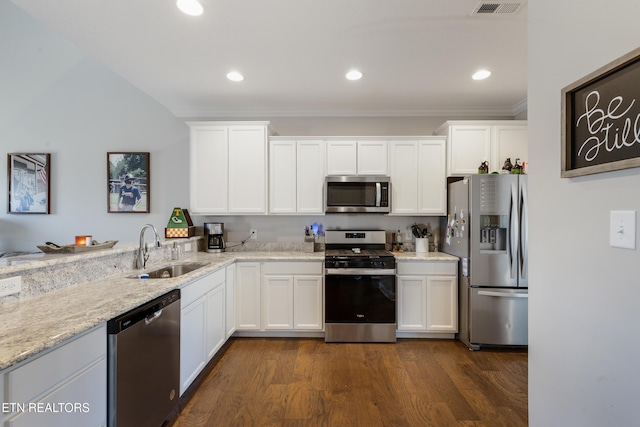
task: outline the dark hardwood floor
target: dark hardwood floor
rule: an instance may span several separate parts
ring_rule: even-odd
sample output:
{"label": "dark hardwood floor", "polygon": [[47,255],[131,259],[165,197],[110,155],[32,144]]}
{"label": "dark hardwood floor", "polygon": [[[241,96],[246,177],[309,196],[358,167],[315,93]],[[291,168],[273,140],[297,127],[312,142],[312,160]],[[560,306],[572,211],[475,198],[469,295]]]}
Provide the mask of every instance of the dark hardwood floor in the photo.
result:
{"label": "dark hardwood floor", "polygon": [[265,339],[241,338],[230,340],[225,351],[181,410],[173,427],[226,426],[367,426],[487,426],[526,426],[528,422],[527,383],[527,352],[520,350],[486,350],[471,352],[461,342],[450,340],[400,340],[395,344],[326,344],[322,339]]}

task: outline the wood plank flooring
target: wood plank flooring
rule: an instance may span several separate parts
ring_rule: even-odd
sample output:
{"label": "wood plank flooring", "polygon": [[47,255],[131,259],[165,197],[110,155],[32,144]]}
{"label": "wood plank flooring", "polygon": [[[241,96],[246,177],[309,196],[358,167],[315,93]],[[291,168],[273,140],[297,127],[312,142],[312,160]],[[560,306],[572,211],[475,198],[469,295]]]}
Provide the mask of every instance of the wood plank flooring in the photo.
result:
{"label": "wood plank flooring", "polygon": [[450,340],[400,340],[395,344],[343,343],[325,343],[320,339],[272,339],[240,338],[229,341],[224,353],[202,381],[198,389],[186,403],[173,423],[173,427],[281,426],[285,427],[336,426],[416,426],[515,427],[528,425],[527,382],[527,352],[522,350],[486,350],[471,352],[461,342]]}

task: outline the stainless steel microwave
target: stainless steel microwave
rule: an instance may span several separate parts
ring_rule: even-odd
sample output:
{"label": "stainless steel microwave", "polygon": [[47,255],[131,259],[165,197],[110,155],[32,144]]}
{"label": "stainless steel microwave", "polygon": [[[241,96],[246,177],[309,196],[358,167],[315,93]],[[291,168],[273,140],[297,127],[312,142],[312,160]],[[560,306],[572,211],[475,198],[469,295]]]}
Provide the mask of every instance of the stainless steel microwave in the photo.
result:
{"label": "stainless steel microwave", "polygon": [[325,213],[389,213],[391,202],[391,184],[388,176],[327,176],[325,180]]}

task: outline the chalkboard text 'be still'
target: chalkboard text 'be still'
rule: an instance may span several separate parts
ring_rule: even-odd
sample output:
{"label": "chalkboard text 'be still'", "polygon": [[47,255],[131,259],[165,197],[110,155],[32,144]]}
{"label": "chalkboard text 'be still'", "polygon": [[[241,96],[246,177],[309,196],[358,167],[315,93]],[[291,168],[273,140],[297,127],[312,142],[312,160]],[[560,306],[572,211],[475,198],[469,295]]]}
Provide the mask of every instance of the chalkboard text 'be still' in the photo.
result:
{"label": "chalkboard text 'be still'", "polygon": [[632,109],[637,100],[633,99],[626,103],[622,96],[613,97],[606,106],[606,110],[600,106],[601,96],[597,90],[593,90],[585,97],[585,112],[576,121],[577,129],[583,119],[586,126],[586,137],[581,144],[576,141],[580,148],[577,153],[578,157],[583,156],[585,161],[598,163],[598,157],[603,147],[608,153],[623,149],[640,143],[640,112],[635,116],[626,117]]}

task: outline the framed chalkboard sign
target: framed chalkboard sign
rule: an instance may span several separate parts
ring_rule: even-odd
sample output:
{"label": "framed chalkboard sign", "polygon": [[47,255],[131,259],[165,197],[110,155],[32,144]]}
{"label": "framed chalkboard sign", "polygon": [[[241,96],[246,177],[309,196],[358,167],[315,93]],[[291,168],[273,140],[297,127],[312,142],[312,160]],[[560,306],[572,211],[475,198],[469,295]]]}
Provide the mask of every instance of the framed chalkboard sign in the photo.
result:
{"label": "framed chalkboard sign", "polygon": [[562,94],[562,158],[561,177],[566,178],[636,167],[640,166],[640,48],[639,48],[597,70],[563,89]]}

